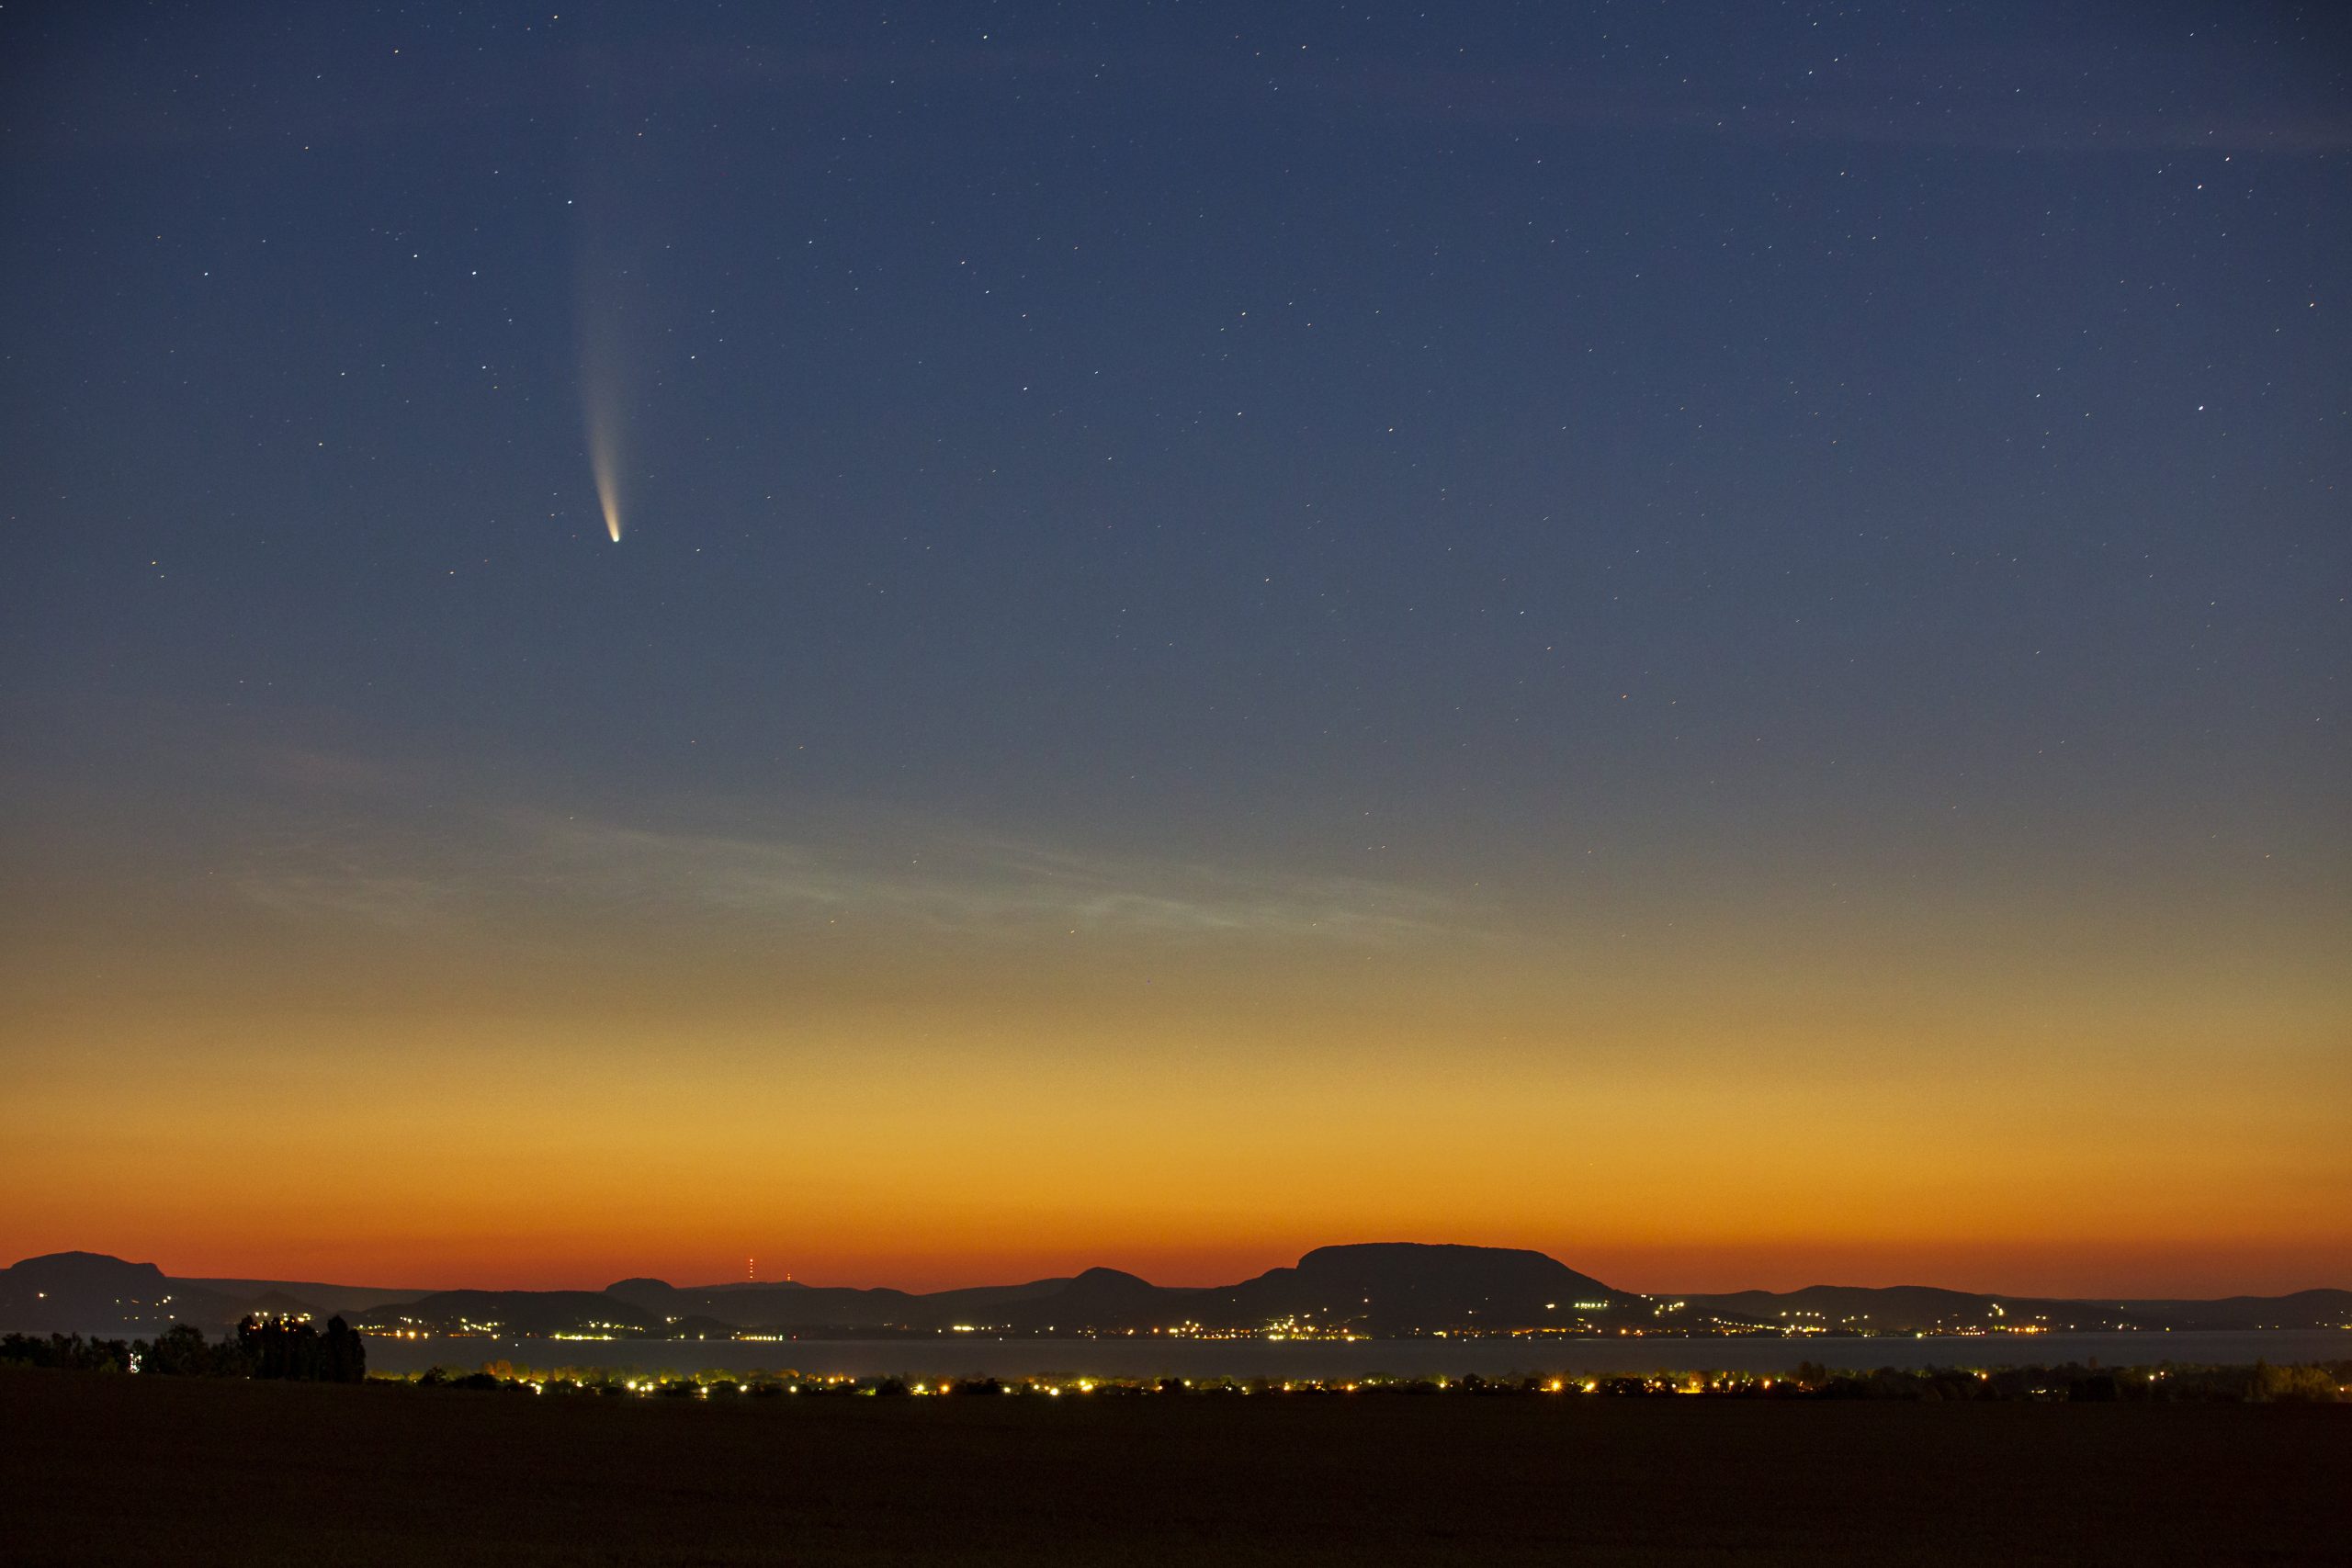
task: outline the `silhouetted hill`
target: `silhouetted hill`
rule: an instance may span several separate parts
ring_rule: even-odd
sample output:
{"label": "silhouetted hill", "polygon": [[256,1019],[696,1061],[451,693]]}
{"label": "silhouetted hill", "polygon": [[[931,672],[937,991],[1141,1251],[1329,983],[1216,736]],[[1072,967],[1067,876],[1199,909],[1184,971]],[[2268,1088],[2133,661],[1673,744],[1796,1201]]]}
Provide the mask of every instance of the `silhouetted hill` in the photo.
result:
{"label": "silhouetted hill", "polygon": [[2331,1289],[2312,1289],[2276,1297],[2238,1296],[2208,1301],[2182,1300],[2128,1301],[2118,1304],[2151,1321],[2177,1329],[2352,1327],[2352,1292]]}
{"label": "silhouetted hill", "polygon": [[537,1336],[576,1336],[662,1337],[672,1329],[664,1318],[603,1292],[517,1292],[458,1291],[436,1292],[409,1303],[385,1304],[358,1314],[353,1325],[373,1332],[421,1331],[435,1334],[469,1333]]}
{"label": "silhouetted hill", "polygon": [[679,1306],[683,1294],[677,1288],[662,1280],[647,1277],[634,1277],[611,1283],[605,1289],[605,1293],[651,1312],[668,1312]]}
{"label": "silhouetted hill", "polygon": [[1964,1292],[1925,1286],[1870,1287],[1814,1286],[1789,1292],[1747,1292],[1667,1299],[1665,1317],[1690,1328],[1759,1326],[1794,1331],[1850,1333],[2045,1329],[2091,1330],[2162,1326],[2118,1303]]}
{"label": "silhouetted hill", "polygon": [[1060,1283],[1057,1289],[999,1306],[999,1320],[1022,1332],[1048,1333],[1164,1325],[1182,1322],[1190,1314],[1186,1306],[1199,1292],[1189,1290],[1158,1287],[1132,1274],[1098,1266]]}
{"label": "silhouetted hill", "polygon": [[675,1287],[657,1280],[629,1280],[609,1287],[609,1293],[671,1319],[698,1315],[718,1317],[748,1328],[787,1329],[806,1327],[893,1328],[910,1326],[919,1297],[890,1288],[816,1287],[789,1282],[742,1286],[729,1290],[709,1287]]}
{"label": "silhouetted hill", "polygon": [[2352,1292],[2331,1290],[2207,1301],[2081,1301],[1975,1293],[1928,1287],[1838,1287],[1653,1298],[1619,1291],[1536,1251],[1462,1246],[1380,1243],[1318,1247],[1289,1266],[1228,1286],[1162,1288],[1132,1274],[1101,1267],[1069,1277],[929,1293],[777,1282],[677,1287],[650,1277],[619,1280],[605,1292],[407,1292],[300,1281],[172,1279],[156,1266],[80,1251],[31,1258],[0,1272],[0,1331],[140,1336],[185,1321],[216,1333],[254,1310],[344,1315],[369,1329],[536,1335],[721,1336],[740,1330],[826,1336],[971,1329],[1051,1334],[1180,1328],[1378,1335],[1520,1330],[1734,1332],[1756,1329],[1850,1333],[2134,1327],[2185,1330],[2352,1326]]}
{"label": "silhouetted hill", "polygon": [[134,1263],[100,1254],[73,1251],[28,1258],[0,1273],[0,1324],[11,1332],[134,1334],[166,1325],[176,1316],[211,1329],[235,1321],[237,1302],[186,1282],[172,1280],[153,1263]]}
{"label": "silhouetted hill", "polygon": [[674,1287],[660,1280],[639,1278],[618,1281],[606,1289],[609,1294],[669,1320],[700,1314],[760,1330],[865,1329],[931,1330],[970,1322],[993,1325],[1008,1323],[1012,1305],[1053,1294],[1071,1281],[1053,1278],[1017,1285],[973,1287],[921,1294],[887,1288],[821,1287],[795,1282],[743,1283],[709,1287]]}
{"label": "silhouetted hill", "polygon": [[[1070,1277],[1053,1277],[1013,1285],[968,1287],[931,1293],[916,1299],[933,1311],[935,1325],[959,1323],[1005,1321],[1018,1306],[1054,1295],[1075,1283]],[[1112,1270],[1088,1270],[1091,1272],[1115,1273]]]}
{"label": "silhouetted hill", "polygon": [[6,1271],[16,1281],[34,1285],[42,1290],[112,1290],[133,1292],[164,1288],[170,1281],[158,1266],[151,1262],[134,1263],[107,1255],[78,1250],[43,1255],[21,1260]]}
{"label": "silhouetted hill", "polygon": [[2352,1291],[2312,1290],[2277,1297],[2240,1296],[2211,1301],[2064,1299],[1967,1292],[1917,1286],[1879,1288],[1815,1286],[1787,1292],[1745,1292],[1670,1299],[1664,1317],[1700,1328],[1749,1325],[1834,1332],[1896,1332],[2143,1329],[2203,1330],[2338,1327],[2352,1325]]}
{"label": "silhouetted hill", "polygon": [[1193,1289],[1159,1288],[1132,1275],[1103,1269],[1089,1269],[1056,1292],[1016,1305],[1009,1314],[1014,1326],[1030,1332],[1163,1328],[1186,1324],[1211,1330],[1283,1328],[1291,1333],[1343,1332],[1380,1335],[1442,1329],[1539,1326],[1565,1329],[1649,1315],[1645,1299],[1615,1290],[1537,1252],[1460,1246],[1386,1243],[1328,1247],[1309,1252],[1294,1267],[1279,1268],[1231,1286]]}
{"label": "silhouetted hill", "polygon": [[431,1287],[416,1285],[402,1287],[353,1285],[319,1281],[209,1278],[177,1279],[175,1283],[198,1288],[233,1301],[254,1301],[278,1295],[303,1303],[316,1316],[345,1315],[384,1303],[416,1299],[430,1292]]}
{"label": "silhouetted hill", "polygon": [[177,1322],[218,1333],[255,1312],[307,1315],[322,1319],[378,1301],[413,1299],[424,1292],[293,1281],[169,1277],[153,1263],[133,1263],[99,1253],[66,1252],[25,1259],[0,1273],[0,1329],[16,1332],[150,1336]]}
{"label": "silhouetted hill", "polygon": [[1571,1328],[1580,1324],[1609,1327],[1636,1313],[1646,1318],[1646,1301],[1568,1268],[1545,1255],[1528,1250],[1408,1243],[1379,1243],[1326,1247],[1308,1252],[1294,1269],[1277,1269],[1235,1286],[1199,1292],[1193,1310],[1206,1326],[1248,1326],[1289,1320],[1303,1327],[1386,1335],[1417,1331],[1523,1327]]}

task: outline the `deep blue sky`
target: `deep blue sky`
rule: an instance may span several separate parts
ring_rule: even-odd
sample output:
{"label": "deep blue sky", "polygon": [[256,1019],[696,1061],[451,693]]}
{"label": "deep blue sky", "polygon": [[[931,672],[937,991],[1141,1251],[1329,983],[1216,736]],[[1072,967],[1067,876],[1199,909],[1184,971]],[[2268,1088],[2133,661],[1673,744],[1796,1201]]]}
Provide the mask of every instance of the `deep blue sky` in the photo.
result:
{"label": "deep blue sky", "polygon": [[[1964,902],[2002,930],[2183,908],[2189,947],[2258,928],[2306,990],[2344,945],[2352,329],[2352,30],[2324,5],[1076,5],[611,6],[15,6],[0,16],[0,481],[11,559],[0,581],[0,783],[19,899],[91,901],[90,942],[206,877],[380,916],[510,851],[513,814],[858,845],[854,875],[1012,842],[1157,897],[1183,875],[1362,879],[1379,920],[1425,897],[1500,926],[1676,909],[1765,921],[1792,904]],[[583,428],[583,365],[616,412],[625,538],[605,539]],[[957,886],[1018,890],[1061,874],[986,852]]]}
{"label": "deep blue sky", "polygon": [[[78,6],[12,18],[7,247],[12,700],[74,728],[157,704],[272,728],[325,716],[390,745],[463,749],[644,787],[677,779],[1104,818],[1349,805],[1413,814],[1465,793],[1655,800],[1728,772],[1766,803],[1816,792],[1828,757],[1882,809],[1921,791],[2066,812],[2109,794],[2312,795],[2338,762],[2346,434],[2345,29],[2291,7],[1479,7],[1176,6],[384,8],[373,13]],[[628,541],[597,545],[576,387],[582,311],[619,321]]]}

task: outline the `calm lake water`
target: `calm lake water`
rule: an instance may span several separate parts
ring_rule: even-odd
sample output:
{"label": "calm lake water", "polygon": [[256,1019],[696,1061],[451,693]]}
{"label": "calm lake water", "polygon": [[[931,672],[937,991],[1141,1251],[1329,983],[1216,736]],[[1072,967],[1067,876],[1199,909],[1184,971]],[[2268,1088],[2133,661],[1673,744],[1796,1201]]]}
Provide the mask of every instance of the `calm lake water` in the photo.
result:
{"label": "calm lake water", "polygon": [[469,1337],[412,1340],[369,1337],[370,1371],[419,1371],[436,1365],[470,1370],[495,1359],[540,1369],[572,1367],[656,1373],[726,1370],[936,1379],[959,1377],[1236,1378],[1457,1377],[1466,1375],[1616,1373],[1698,1370],[1781,1373],[1808,1359],[1836,1369],[1973,1367],[2098,1361],[2108,1366],[2175,1362],[2210,1364],[2283,1363],[2352,1359],[2352,1331],[2059,1334],[2005,1337],[1772,1338],[1479,1340],[1409,1339],[1333,1344],[1240,1340],[949,1338],[765,1342],[641,1340],[593,1342]]}

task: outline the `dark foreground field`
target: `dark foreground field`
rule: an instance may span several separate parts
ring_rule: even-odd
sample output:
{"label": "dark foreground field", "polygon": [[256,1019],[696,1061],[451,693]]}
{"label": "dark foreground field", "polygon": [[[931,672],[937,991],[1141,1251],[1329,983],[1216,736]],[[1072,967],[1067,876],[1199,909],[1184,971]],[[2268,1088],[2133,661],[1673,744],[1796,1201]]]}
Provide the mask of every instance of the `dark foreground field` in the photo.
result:
{"label": "dark foreground field", "polygon": [[1472,1396],[659,1401],[24,1371],[0,1377],[0,1558],[14,1562],[514,1563],[1477,1562],[1858,1563],[2352,1562],[2352,1407],[1842,1404]]}

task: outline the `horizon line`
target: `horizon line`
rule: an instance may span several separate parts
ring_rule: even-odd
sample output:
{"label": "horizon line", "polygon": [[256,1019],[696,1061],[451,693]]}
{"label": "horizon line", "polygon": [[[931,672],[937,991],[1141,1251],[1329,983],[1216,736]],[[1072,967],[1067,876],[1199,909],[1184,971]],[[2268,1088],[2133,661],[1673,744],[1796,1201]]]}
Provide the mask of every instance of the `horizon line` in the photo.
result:
{"label": "horizon line", "polygon": [[2140,1301],[2217,1302],[2236,1299],[2277,1299],[2317,1292],[2352,1291],[2352,1284],[2309,1283],[2283,1290],[2233,1289],[2211,1296],[2117,1291],[2093,1292],[2007,1290],[1905,1280],[1885,1284],[1849,1283],[1825,1278],[1783,1287],[1746,1285],[1722,1289],[1644,1290],[1614,1284],[1539,1248],[1475,1243],[1393,1241],[1318,1243],[1289,1263],[1274,1264],[1255,1272],[1204,1284],[1168,1284],[1130,1269],[1097,1263],[1062,1273],[984,1278],[963,1283],[918,1288],[884,1283],[838,1283],[798,1279],[727,1279],[678,1282],[653,1273],[624,1273],[594,1284],[379,1284],[300,1272],[177,1272],[157,1262],[83,1247],[30,1254],[0,1267],[1,1271],[56,1258],[86,1257],[138,1267],[153,1267],[166,1279],[193,1282],[223,1281],[326,1284],[344,1289],[433,1294],[464,1292],[535,1294],[564,1292],[602,1293],[621,1283],[645,1279],[679,1291],[777,1289],[888,1291],[920,1298],[974,1289],[1001,1288],[1072,1280],[1094,1270],[1123,1274],[1159,1290],[1209,1292],[1241,1284],[1280,1269],[1291,1268],[1313,1252],[1350,1247],[1408,1247],[1531,1254],[1586,1277],[1618,1293],[1651,1300],[1742,1294],[1790,1295],[1815,1290],[1898,1291],[1927,1290],[1976,1296],[2078,1303]]}

